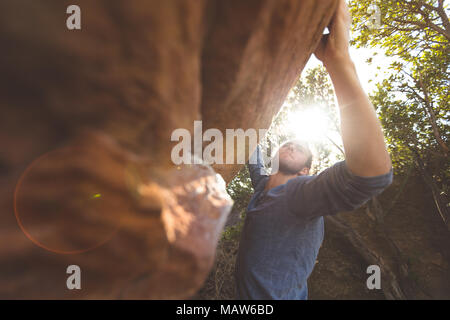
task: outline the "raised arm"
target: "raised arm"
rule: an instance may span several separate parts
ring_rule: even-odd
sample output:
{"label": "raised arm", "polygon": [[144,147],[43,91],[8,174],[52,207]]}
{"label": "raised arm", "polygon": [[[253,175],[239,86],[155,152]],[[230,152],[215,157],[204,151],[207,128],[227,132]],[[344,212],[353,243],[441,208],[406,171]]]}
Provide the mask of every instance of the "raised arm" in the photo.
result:
{"label": "raised arm", "polygon": [[[342,211],[349,211],[357,208],[371,198],[384,190],[392,181],[393,177],[390,158],[387,152],[381,127],[373,107],[361,86],[353,63],[349,54],[349,33],[350,19],[347,7],[343,0],[339,0],[338,8],[329,27],[330,33],[322,38],[315,54],[323,63],[330,75],[338,100],[341,118],[341,129],[345,152],[345,161],[338,163],[322,172],[320,175],[312,177],[298,177],[288,181],[286,190],[288,205],[291,211],[300,217],[307,218],[335,214]],[[302,199],[302,205],[298,204]]]}
{"label": "raised arm", "polygon": [[259,183],[265,177],[267,177],[267,174],[265,173],[263,159],[260,147],[261,146],[257,145],[256,149],[251,156],[248,163],[248,168],[250,175],[250,177],[254,190]]}
{"label": "raised arm", "polygon": [[339,0],[339,5],[329,27],[330,34],[323,36],[315,52],[315,56],[324,64],[331,78],[337,96],[341,118],[341,130],[347,167],[353,174],[363,177],[370,177],[384,174],[389,172],[391,168],[391,160],[387,152],[381,127],[373,106],[362,88],[357,75],[356,70],[349,53],[349,38],[350,16],[344,0]]}

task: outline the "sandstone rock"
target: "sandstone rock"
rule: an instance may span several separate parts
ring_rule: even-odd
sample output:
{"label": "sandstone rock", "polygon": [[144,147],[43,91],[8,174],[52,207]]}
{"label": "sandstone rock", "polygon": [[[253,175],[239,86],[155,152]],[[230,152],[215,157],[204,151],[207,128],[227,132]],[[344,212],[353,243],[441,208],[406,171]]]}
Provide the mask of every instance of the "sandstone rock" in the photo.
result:
{"label": "sandstone rock", "polygon": [[[202,119],[206,128],[266,128],[280,107],[288,91],[304,66],[332,15],[336,2],[308,0],[217,1],[136,1],[86,0],[76,1],[82,12],[82,30],[70,31],[65,27],[67,2],[59,1],[8,0],[0,2],[0,41],[2,45],[0,64],[0,193],[0,298],[181,298],[189,296],[202,284],[212,263],[216,244],[232,202],[213,169],[201,165],[177,167],[170,160],[170,134],[177,128],[192,129],[193,121]],[[80,265],[82,272],[82,291],[66,289],[66,267],[72,264]],[[239,169],[238,165],[214,167],[228,182]]]}

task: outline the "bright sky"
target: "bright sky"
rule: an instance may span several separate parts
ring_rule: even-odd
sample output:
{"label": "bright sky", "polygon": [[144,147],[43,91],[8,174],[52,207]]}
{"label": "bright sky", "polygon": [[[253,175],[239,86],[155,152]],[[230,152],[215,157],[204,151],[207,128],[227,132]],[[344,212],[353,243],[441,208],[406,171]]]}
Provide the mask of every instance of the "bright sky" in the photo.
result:
{"label": "bright sky", "polygon": [[[387,70],[387,68],[393,60],[389,57],[387,57],[383,54],[381,50],[375,50],[371,48],[359,48],[359,49],[351,47],[350,50],[351,57],[355,65],[357,70],[358,76],[364,89],[368,94],[372,92],[375,88],[375,84],[383,79],[383,70]],[[307,69],[315,67],[321,65],[320,61],[316,59],[313,54],[305,67],[303,72],[305,73]],[[371,65],[365,61],[372,56],[374,52],[378,52],[378,54],[374,56]],[[372,83],[368,81],[372,79]],[[378,66],[381,69],[377,69]]]}
{"label": "bright sky", "polygon": [[[339,149],[330,142],[330,139],[342,148],[342,141],[340,135],[336,131],[334,126],[328,116],[327,109],[316,106],[310,107],[287,115],[286,123],[276,130],[281,130],[289,132],[299,139],[304,139],[310,142],[310,145],[314,150],[314,146],[323,143],[330,147],[331,153],[329,157],[333,162],[340,153]],[[377,84],[387,77],[388,66],[395,60],[390,57],[385,57],[383,49],[365,48],[358,48],[350,47],[350,54],[352,59],[355,64],[358,76],[362,86],[365,92],[370,95],[375,91]],[[305,67],[302,74],[306,74],[309,70],[322,64],[313,54]],[[368,58],[372,58],[372,63],[367,62]],[[328,33],[327,29],[324,33]],[[336,115],[339,116],[339,111]]]}
{"label": "bright sky", "polygon": [[[330,146],[331,151],[330,158],[331,162],[337,161],[337,157],[340,153],[339,149],[332,145],[329,139],[331,139],[336,143],[342,147],[342,141],[340,135],[333,130],[333,126],[325,113],[318,108],[311,108],[304,111],[295,113],[288,116],[288,123],[286,123],[285,129],[295,134],[297,138],[304,139],[309,141],[314,153],[314,144],[318,142],[323,142]],[[393,60],[391,58],[384,56],[381,50],[378,50],[378,54],[373,56],[373,53],[377,50],[365,48],[356,49],[351,47],[350,53],[357,70],[358,76],[364,89],[368,94],[374,92],[376,83],[382,81],[384,77],[384,72]],[[305,67],[303,74],[309,69],[321,65],[321,62],[312,56]],[[372,56],[372,63],[368,64],[366,60]]]}

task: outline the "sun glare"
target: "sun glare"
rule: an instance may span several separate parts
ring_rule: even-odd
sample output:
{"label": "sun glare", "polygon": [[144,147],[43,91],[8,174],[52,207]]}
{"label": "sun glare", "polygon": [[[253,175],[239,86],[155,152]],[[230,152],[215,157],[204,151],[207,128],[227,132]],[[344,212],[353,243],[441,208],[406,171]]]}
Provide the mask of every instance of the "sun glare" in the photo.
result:
{"label": "sun glare", "polygon": [[312,142],[320,142],[326,140],[326,134],[328,130],[330,125],[329,120],[326,114],[318,108],[312,107],[302,111],[298,111],[290,114],[288,117],[287,129],[298,139],[305,140]]}

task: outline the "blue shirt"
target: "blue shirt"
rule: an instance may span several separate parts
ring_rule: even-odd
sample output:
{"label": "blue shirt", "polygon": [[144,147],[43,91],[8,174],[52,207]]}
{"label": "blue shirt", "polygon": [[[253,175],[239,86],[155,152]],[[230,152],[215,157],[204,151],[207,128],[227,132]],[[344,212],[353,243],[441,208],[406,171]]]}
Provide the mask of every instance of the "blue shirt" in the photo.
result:
{"label": "blue shirt", "polygon": [[307,280],[313,269],[324,235],[324,223],[323,216],[336,214],[341,211],[349,211],[358,208],[372,197],[382,192],[392,181],[393,175],[392,170],[387,174],[374,177],[362,177],[351,174],[344,161],[339,162],[315,176],[299,176],[264,193],[264,189],[269,177],[259,171],[263,168],[259,146],[254,154],[258,159],[257,164],[248,164],[251,179],[255,192],[250,201],[241,235],[235,270],[237,299],[308,299]]}

